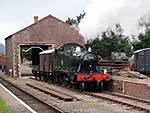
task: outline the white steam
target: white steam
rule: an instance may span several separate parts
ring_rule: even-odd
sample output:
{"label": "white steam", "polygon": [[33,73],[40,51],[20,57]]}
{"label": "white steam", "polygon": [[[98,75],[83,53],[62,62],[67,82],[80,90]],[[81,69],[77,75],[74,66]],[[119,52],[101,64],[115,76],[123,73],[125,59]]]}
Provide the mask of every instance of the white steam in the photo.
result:
{"label": "white steam", "polygon": [[137,25],[140,18],[145,15],[150,13],[150,0],[90,0],[90,3],[84,10],[86,14],[84,18],[81,22],[79,26],[80,30],[80,33],[86,38],[95,38],[97,34],[105,30],[109,27],[117,23],[120,23],[122,26],[124,30],[124,31],[127,35],[134,34],[138,33],[138,29]]}

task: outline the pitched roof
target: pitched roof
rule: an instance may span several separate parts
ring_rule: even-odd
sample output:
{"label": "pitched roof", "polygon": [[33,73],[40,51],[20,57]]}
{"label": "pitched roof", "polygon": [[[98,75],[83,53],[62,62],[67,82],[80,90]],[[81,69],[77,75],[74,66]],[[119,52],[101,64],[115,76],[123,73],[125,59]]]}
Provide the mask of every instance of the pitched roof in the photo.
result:
{"label": "pitched roof", "polygon": [[38,21],[38,22],[32,24],[14,33],[5,38],[6,41],[7,39],[12,37],[14,35],[18,33],[27,29],[31,27],[44,20],[50,17],[55,19],[56,20],[65,24],[69,26],[70,26],[70,25],[63,21],[55,17],[50,14],[49,15],[39,20]]}
{"label": "pitched roof", "polygon": [[134,52],[134,53],[138,53],[142,51],[149,50],[150,50],[150,48],[143,48],[145,49],[140,49]]}

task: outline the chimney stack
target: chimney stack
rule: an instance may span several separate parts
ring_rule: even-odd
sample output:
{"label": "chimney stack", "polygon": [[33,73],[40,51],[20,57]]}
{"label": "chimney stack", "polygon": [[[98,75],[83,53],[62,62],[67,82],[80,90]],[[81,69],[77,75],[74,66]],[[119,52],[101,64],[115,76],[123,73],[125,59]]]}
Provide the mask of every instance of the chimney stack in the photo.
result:
{"label": "chimney stack", "polygon": [[38,16],[34,16],[34,22],[37,23],[38,21]]}

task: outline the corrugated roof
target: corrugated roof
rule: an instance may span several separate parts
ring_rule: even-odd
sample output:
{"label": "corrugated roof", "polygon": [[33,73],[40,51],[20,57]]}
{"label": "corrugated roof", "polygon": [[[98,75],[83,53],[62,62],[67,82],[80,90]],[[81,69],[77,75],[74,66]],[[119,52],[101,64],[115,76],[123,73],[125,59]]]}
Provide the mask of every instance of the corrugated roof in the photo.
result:
{"label": "corrugated roof", "polygon": [[134,52],[134,53],[138,53],[142,51],[149,50],[150,48],[143,48],[145,49],[140,49]]}

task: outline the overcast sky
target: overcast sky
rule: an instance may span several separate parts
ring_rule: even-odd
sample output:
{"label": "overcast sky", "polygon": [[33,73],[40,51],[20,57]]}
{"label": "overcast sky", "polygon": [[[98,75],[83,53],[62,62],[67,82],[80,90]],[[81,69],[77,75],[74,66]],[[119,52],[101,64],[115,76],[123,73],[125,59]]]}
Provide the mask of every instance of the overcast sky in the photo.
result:
{"label": "overcast sky", "polygon": [[114,25],[114,24],[119,22],[124,28],[126,33],[130,33],[137,32],[137,23],[140,17],[150,12],[150,0],[0,0],[0,43],[4,43],[4,38],[5,38],[13,33],[18,31],[27,26],[33,23],[33,16],[37,15],[40,19],[50,14],[60,19],[65,21],[68,17],[74,17],[79,14],[84,10],[86,14],[80,25],[79,24],[81,34],[86,37],[95,37],[96,34],[101,31],[105,30],[109,26]]}
{"label": "overcast sky", "polygon": [[0,43],[3,43],[4,45],[4,38],[5,38],[15,32],[33,23],[33,16],[37,15],[39,18],[40,19],[50,14],[60,19],[65,21],[68,17],[75,17],[75,16],[80,14],[86,6],[88,4],[89,0],[0,0]]}
{"label": "overcast sky", "polygon": [[117,23],[120,23],[124,30],[124,34],[128,35],[129,36],[134,35],[136,36],[138,34],[139,30],[138,23],[139,19],[145,15],[146,15],[150,14],[150,0],[91,0],[91,4],[90,2],[84,9],[87,13],[84,19],[79,26],[80,28],[80,32],[87,38],[96,37],[97,33],[101,32],[112,26]]}

